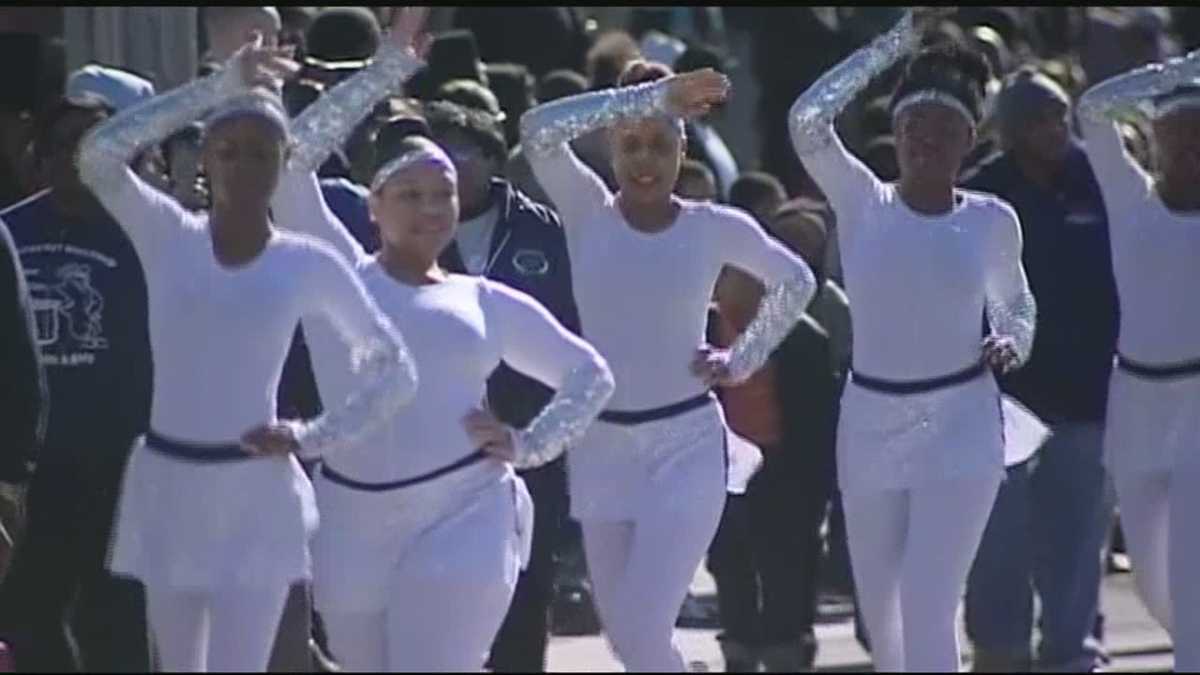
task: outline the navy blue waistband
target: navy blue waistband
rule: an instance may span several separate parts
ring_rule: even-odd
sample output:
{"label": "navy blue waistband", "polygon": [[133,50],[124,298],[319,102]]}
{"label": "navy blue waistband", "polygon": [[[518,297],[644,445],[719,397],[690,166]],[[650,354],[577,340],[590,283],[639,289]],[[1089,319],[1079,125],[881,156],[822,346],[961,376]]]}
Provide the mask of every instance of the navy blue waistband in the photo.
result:
{"label": "navy blue waistband", "polygon": [[948,375],[932,379],[900,382],[884,380],[863,375],[856,371],[851,370],[851,381],[855,384],[869,390],[881,393],[899,395],[908,395],[928,392],[954,386],[968,382],[978,377],[987,371],[987,367],[984,361],[980,361],[967,368]]}
{"label": "navy blue waistband", "polygon": [[1116,358],[1117,367],[1131,374],[1150,380],[1161,380],[1172,379],[1196,375],[1200,374],[1200,359],[1172,364],[1146,364],[1133,361],[1122,355],[1118,354]]}
{"label": "navy blue waistband", "polygon": [[710,390],[692,398],[673,404],[657,408],[637,411],[616,411],[610,410],[601,412],[599,416],[600,420],[614,424],[630,426],[673,417],[696,409],[715,401],[715,397]]}
{"label": "navy blue waistband", "polygon": [[402,480],[383,483],[368,483],[355,480],[337,472],[326,464],[322,464],[321,469],[322,474],[330,481],[345,487],[362,491],[379,492],[394,490],[409,487],[432,480],[475,463],[486,457],[486,453],[480,449],[451,464],[447,465],[425,474]]}
{"label": "navy blue waistband", "polygon": [[182,441],[165,437],[153,430],[149,430],[145,435],[146,446],[155,451],[174,458],[201,463],[212,463],[252,459],[257,456],[247,453],[239,444],[205,444]]}

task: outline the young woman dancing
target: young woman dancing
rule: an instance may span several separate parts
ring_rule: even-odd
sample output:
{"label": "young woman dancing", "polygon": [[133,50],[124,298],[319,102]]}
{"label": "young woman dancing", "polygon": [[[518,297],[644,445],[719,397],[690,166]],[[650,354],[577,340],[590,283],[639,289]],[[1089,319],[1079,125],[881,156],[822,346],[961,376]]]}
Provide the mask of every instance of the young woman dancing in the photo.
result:
{"label": "young woman dancing", "polygon": [[[416,399],[386,425],[323,465],[315,487],[323,524],[314,541],[314,593],[337,660],[351,671],[480,671],[511,601],[520,568],[527,564],[532,533],[532,502],[512,467],[531,468],[552,461],[595,419],[613,391],[612,373],[596,351],[569,332],[531,297],[485,278],[446,273],[437,260],[453,239],[459,215],[456,169],[450,158],[433,142],[416,136],[401,143],[398,154],[380,169],[372,182],[369,207],[380,230],[382,249],[370,257],[323,202],[314,170],[350,133],[362,117],[420,67],[413,44],[425,9],[405,8],[370,66],[325,94],[294,121],[296,149],[272,206],[280,221],[328,241],[351,260],[357,274],[388,316],[402,325],[423,377]],[[525,430],[508,429],[481,406],[488,378],[501,362],[558,390],[555,396]],[[349,349],[326,328],[310,322],[308,339],[321,394],[336,399],[360,385],[349,369]]]}
{"label": "young woman dancing", "polygon": [[[135,577],[146,584],[148,618],[165,671],[265,670],[290,583],[310,575],[309,539],[317,524],[312,488],[293,454],[311,459],[343,448],[393,414],[415,391],[416,373],[402,340],[340,256],[320,242],[276,230],[267,212],[290,138],[285,115],[275,95],[252,86],[274,83],[294,66],[278,51],[263,48],[261,37],[236,54],[224,70],[125,110],[99,125],[82,143],[79,160],[81,177],[129,234],[145,269],[149,297],[150,335],[155,368],[151,428],[133,451],[124,476],[110,566],[114,573]],[[348,394],[343,405],[310,422],[274,420],[276,388],[295,326],[302,314],[327,316],[354,348],[360,388]],[[133,156],[210,111],[202,150],[213,199],[211,212],[195,215],[139,178],[127,165]]]}
{"label": "young woman dancing", "polygon": [[[1172,634],[1177,672],[1200,670],[1200,586],[1194,580],[1200,565],[1200,534],[1194,522],[1200,503],[1200,314],[1182,309],[1193,306],[1200,287],[1200,87],[1200,51],[1182,58],[1146,66],[1097,84],[1082,97],[1078,110],[1085,147],[1102,191],[1109,217],[1114,270],[1121,306],[1118,355],[1111,381],[1106,434],[1106,464],[1113,477],[1139,594],[1153,616]],[[1126,152],[1115,120],[1138,111],[1150,114],[1158,160],[1157,175],[1150,175]]]}
{"label": "young woman dancing", "polygon": [[[1022,267],[1019,223],[1013,208],[994,196],[954,188],[962,160],[973,145],[988,73],[986,64],[976,55],[945,48],[923,50],[909,62],[891,102],[900,171],[899,181],[885,184],[844,147],[833,125],[837,115],[869,81],[916,47],[920,35],[910,13],[897,26],[826,73],[794,103],[789,120],[795,150],[836,211],[841,233],[841,252],[854,327],[852,384],[844,392],[838,436],[838,471],[856,583],[871,641],[876,670],[956,671],[960,665],[955,618],[963,587],[1005,470],[999,391],[988,367],[1002,372],[1024,362],[1032,345],[1035,308]],[[985,311],[992,334],[981,342],[981,319]]]}
{"label": "young woman dancing", "polygon": [[[560,99],[527,112],[522,119],[522,142],[535,174],[558,209],[565,227],[577,302],[585,335],[610,362],[618,386],[611,406],[567,459],[573,515],[581,522],[598,612],[615,652],[629,670],[682,671],[685,663],[671,641],[674,624],[689,584],[715,532],[725,499],[725,426],[722,412],[708,388],[717,383],[739,383],[756,371],[800,317],[814,291],[813,274],[801,260],[768,238],[748,214],[728,207],[680,199],[672,195],[685,147],[682,118],[702,114],[725,97],[728,82],[712,69],[674,76],[665,66],[637,62],[624,73],[618,88]],[[728,263],[764,281],[770,290],[756,318],[729,351],[703,347],[708,306],[720,271]],[[569,141],[608,125],[618,192],[615,196],[572,152]]]}

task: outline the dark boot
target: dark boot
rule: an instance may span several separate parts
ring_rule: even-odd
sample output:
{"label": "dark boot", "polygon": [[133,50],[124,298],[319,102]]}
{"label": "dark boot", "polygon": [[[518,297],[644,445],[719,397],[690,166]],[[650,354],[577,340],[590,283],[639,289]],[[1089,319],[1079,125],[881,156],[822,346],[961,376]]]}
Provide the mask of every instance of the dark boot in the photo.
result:
{"label": "dark boot", "polygon": [[754,649],[745,643],[730,640],[720,639],[718,641],[725,663],[725,672],[734,673],[758,673],[759,660],[758,655]]}
{"label": "dark boot", "polygon": [[758,653],[765,671],[769,673],[790,672],[812,672],[815,659],[815,644],[813,640],[801,639],[764,646]]}
{"label": "dark boot", "polygon": [[972,656],[972,672],[991,673],[1011,673],[1030,672],[1032,668],[1032,656],[1028,653],[1007,653],[976,648]]}

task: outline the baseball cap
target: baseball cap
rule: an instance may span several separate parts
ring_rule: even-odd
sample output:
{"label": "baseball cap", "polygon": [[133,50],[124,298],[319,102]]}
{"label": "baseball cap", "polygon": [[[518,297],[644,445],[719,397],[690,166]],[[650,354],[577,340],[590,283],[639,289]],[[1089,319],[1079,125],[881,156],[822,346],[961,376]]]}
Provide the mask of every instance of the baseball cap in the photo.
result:
{"label": "baseball cap", "polygon": [[128,71],[96,64],[89,64],[73,72],[68,78],[65,88],[65,98],[72,103],[87,104],[98,100],[115,110],[119,111],[155,95],[155,88],[151,82]]}

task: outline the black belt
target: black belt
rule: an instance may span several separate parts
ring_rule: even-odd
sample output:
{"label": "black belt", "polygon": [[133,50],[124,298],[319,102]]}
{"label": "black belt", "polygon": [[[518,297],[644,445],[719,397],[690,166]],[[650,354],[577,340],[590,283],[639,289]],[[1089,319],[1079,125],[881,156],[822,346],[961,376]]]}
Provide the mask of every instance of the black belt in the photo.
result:
{"label": "black belt", "polygon": [[883,380],[865,376],[856,371],[851,371],[851,381],[856,384],[866,389],[886,394],[905,395],[924,393],[965,383],[975,379],[987,371],[987,365],[981,361],[965,369],[948,375],[932,379],[900,382]]}
{"label": "black belt", "polygon": [[259,456],[248,453],[239,444],[202,444],[176,440],[167,438],[150,429],[145,435],[145,444],[151,449],[164,455],[188,461],[204,463],[214,463],[252,459]]}
{"label": "black belt", "polygon": [[322,474],[332,482],[356,490],[372,492],[380,492],[394,490],[409,487],[432,480],[475,463],[487,456],[484,451],[480,449],[453,463],[442,467],[428,473],[411,478],[385,483],[366,483],[349,478],[337,472],[326,464],[322,464],[321,469]]}
{"label": "black belt", "polygon": [[610,410],[601,412],[599,416],[600,420],[614,424],[630,426],[673,417],[704,406],[715,400],[712,392],[705,392],[697,396],[677,403],[662,407],[637,411],[618,411]]}
{"label": "black belt", "polygon": [[1150,380],[1164,380],[1196,375],[1200,374],[1200,359],[1185,362],[1166,365],[1150,365],[1133,361],[1122,355],[1118,354],[1116,358],[1117,367],[1131,374]]}

